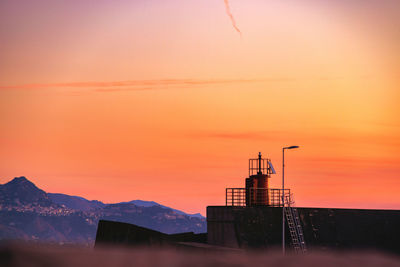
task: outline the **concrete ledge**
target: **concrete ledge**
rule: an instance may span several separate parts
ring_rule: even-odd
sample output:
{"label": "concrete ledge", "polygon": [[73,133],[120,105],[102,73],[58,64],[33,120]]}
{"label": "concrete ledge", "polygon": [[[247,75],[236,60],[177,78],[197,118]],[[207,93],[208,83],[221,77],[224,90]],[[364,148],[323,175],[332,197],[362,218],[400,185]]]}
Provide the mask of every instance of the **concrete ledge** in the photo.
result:
{"label": "concrete ledge", "polygon": [[[309,249],[368,249],[381,250],[400,254],[400,211],[396,210],[337,209],[324,208],[297,208],[302,225],[306,243]],[[207,211],[207,222],[208,234],[207,239],[209,244],[237,248],[269,248],[281,246],[282,226],[282,208],[276,207],[242,207],[220,206],[208,206]],[[286,244],[290,244],[290,236],[286,228]]]}

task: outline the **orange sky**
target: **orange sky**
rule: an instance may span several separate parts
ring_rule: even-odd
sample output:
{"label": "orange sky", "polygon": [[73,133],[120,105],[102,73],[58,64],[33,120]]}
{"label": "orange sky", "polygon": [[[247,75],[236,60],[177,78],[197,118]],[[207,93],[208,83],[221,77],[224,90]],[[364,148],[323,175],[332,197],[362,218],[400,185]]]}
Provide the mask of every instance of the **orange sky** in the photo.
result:
{"label": "orange sky", "polygon": [[24,175],[48,192],[58,192],[111,202],[139,199],[152,200],[189,212],[205,212],[206,205],[224,205],[225,187],[242,187],[247,173],[247,159],[256,156],[259,151],[271,159],[278,172],[269,183],[279,188],[281,179],[281,147],[288,145],[300,145],[300,149],[287,152],[287,186],[293,189],[298,206],[381,208],[400,209],[398,192],[400,188],[400,68],[399,1],[371,1],[352,0],[329,4],[321,0],[286,1],[230,0],[230,7],[242,36],[233,28],[222,0],[78,1],[74,2],[7,0],[0,3],[0,183],[4,183],[16,176]]}

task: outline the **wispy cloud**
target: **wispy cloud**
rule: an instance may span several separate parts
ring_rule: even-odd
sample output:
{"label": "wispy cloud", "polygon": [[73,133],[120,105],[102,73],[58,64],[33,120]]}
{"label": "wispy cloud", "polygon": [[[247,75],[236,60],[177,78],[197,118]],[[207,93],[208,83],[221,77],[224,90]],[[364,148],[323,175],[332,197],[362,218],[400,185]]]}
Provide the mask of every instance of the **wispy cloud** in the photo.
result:
{"label": "wispy cloud", "polygon": [[229,2],[228,0],[224,0],[224,3],[226,8],[226,12],[231,21],[232,25],[236,31],[240,34],[241,37],[242,35],[242,34],[240,30],[237,25],[236,21],[232,13],[231,12]]}
{"label": "wispy cloud", "polygon": [[243,140],[270,140],[278,138],[282,132],[276,131],[262,131],[260,132],[207,132],[190,134],[190,137],[199,138],[211,138],[222,139]]}
{"label": "wispy cloud", "polygon": [[171,79],[149,80],[112,81],[110,82],[99,81],[77,82],[44,83],[37,83],[16,85],[0,86],[0,90],[20,89],[20,90],[57,88],[74,89],[87,89],[99,92],[135,91],[150,90],[164,88],[170,88],[207,85],[248,83],[267,82],[278,82],[293,81],[293,79],[285,78],[271,78],[269,79]]}
{"label": "wispy cloud", "polygon": [[399,147],[400,144],[397,133],[387,134],[373,134],[365,132],[352,133],[341,130],[333,131],[333,134],[326,129],[317,133],[313,132],[313,133],[301,131],[302,130],[288,131],[277,130],[271,131],[245,131],[241,132],[235,131],[216,131],[192,133],[188,134],[188,137],[193,138],[231,140],[237,140],[272,141],[282,141],[293,140],[294,135],[297,142],[311,144],[325,144],[345,146],[346,145],[378,146],[383,147]]}

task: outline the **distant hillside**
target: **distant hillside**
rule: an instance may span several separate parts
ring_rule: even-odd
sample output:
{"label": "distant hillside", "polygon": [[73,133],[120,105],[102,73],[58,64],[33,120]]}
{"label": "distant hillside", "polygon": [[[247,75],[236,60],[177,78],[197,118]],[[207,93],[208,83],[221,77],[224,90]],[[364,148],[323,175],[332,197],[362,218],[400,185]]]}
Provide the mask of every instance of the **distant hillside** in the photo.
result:
{"label": "distant hillside", "polygon": [[70,196],[65,194],[55,193],[47,193],[50,199],[55,203],[60,205],[64,205],[65,207],[77,210],[83,211],[87,211],[96,209],[103,208],[107,205],[116,204],[133,204],[137,206],[144,207],[149,207],[158,206],[163,208],[172,210],[177,213],[181,215],[185,215],[191,217],[202,218],[206,218],[199,213],[193,214],[188,214],[182,211],[165,206],[153,201],[136,200],[128,201],[130,202],[125,202],[106,204],[100,201],[94,200],[88,200],[82,197],[76,196]]}
{"label": "distant hillside", "polygon": [[35,240],[68,243],[81,243],[92,244],[94,240],[98,221],[102,219],[131,223],[166,233],[193,232],[197,233],[206,232],[206,219],[197,215],[189,215],[181,211],[170,208],[151,201],[136,200],[124,203],[107,204],[94,200],[90,201],[81,197],[62,194],[47,193],[37,187],[25,177],[18,177],[0,187],[0,239],[12,239]]}
{"label": "distant hillside", "polygon": [[193,214],[188,214],[182,211],[165,206],[153,201],[134,200],[133,200],[129,202],[120,202],[123,203],[130,203],[134,204],[138,206],[147,207],[158,206],[163,208],[170,209],[181,215],[186,215],[191,217],[202,218],[206,218],[199,213]]}
{"label": "distant hillside", "polygon": [[60,205],[63,205],[71,209],[79,210],[83,211],[87,211],[95,209],[102,208],[106,205],[105,204],[99,201],[95,200],[90,201],[82,197],[74,196],[70,196],[65,194],[55,193],[47,193],[47,194],[52,201]]}

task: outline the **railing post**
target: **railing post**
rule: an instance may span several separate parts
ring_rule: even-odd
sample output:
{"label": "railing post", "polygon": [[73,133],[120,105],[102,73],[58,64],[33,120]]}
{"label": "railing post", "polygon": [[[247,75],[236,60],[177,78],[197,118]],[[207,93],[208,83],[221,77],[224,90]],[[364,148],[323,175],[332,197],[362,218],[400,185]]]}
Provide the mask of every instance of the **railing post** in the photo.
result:
{"label": "railing post", "polygon": [[228,194],[227,191],[228,193],[228,188],[226,188],[226,206],[228,206]]}
{"label": "railing post", "polygon": [[232,201],[231,199],[232,203],[232,206],[234,206],[234,190],[236,189],[232,189],[231,192],[231,197]]}

